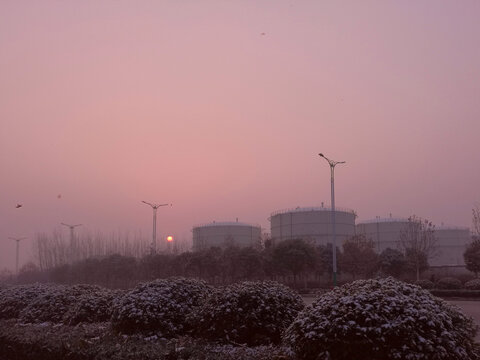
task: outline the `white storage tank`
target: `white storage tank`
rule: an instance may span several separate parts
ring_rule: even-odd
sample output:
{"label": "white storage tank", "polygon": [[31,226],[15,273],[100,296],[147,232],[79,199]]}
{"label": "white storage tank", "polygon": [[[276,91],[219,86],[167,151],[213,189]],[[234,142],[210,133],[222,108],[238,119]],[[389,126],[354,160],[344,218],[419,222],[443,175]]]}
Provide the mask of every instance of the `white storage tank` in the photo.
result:
{"label": "white storage tank", "polygon": [[261,228],[259,225],[249,224],[236,221],[234,222],[215,222],[194,226],[192,231],[193,233],[193,251],[197,251],[210,248],[211,247],[225,247],[229,246],[248,247],[250,246],[255,247],[259,246],[261,242]]}
{"label": "white storage tank", "polygon": [[[463,257],[466,247],[471,241],[470,229],[466,227],[446,226],[435,226],[434,231],[434,235],[436,240],[434,249],[429,259],[428,259],[430,266],[465,266]],[[356,230],[357,234],[362,234],[374,242],[376,252],[380,253],[387,248],[400,249],[400,233],[407,228],[408,223],[408,219],[402,218],[378,218],[360,222],[356,225]]]}
{"label": "white storage tank", "polygon": [[[273,212],[269,219],[271,223],[271,234],[272,240],[276,243],[289,239],[301,239],[311,242],[316,245],[325,245],[328,243],[333,243],[333,235],[332,216],[331,207],[300,207]],[[356,215],[353,210],[335,207],[336,239],[337,247],[341,247],[343,241],[355,234],[355,219]]]}
{"label": "white storage tank", "polygon": [[375,218],[375,219],[359,222],[356,226],[356,233],[364,235],[374,242],[374,248],[377,253],[380,253],[387,248],[395,249],[399,249],[400,233],[407,228],[408,223],[408,219],[402,218]]}
{"label": "white storage tank", "polygon": [[430,261],[430,265],[435,266],[464,266],[465,264],[463,256],[467,246],[471,241],[471,236],[469,228],[465,227],[449,226],[441,226],[435,228],[436,246],[436,252],[434,257]]}

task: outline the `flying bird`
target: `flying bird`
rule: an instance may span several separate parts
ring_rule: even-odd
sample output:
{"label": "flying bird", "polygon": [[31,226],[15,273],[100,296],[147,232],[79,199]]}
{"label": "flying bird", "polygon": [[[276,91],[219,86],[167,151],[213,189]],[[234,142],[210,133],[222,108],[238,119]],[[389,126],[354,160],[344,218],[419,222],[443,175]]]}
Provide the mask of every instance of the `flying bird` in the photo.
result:
{"label": "flying bird", "polygon": [[63,196],[60,194],[58,194],[57,197],[59,199]]}
{"label": "flying bird", "polygon": [[16,208],[21,208],[23,205],[22,204],[18,204],[17,203]]}

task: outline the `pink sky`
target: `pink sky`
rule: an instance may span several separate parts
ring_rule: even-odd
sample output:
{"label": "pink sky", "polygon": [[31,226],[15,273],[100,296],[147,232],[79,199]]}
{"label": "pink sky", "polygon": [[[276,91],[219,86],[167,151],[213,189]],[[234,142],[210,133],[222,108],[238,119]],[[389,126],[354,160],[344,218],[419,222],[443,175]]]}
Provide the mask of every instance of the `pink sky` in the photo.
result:
{"label": "pink sky", "polygon": [[[8,236],[33,238],[36,232],[50,232],[62,222],[85,224],[83,231],[128,231],[151,235],[151,210],[139,201],[170,202],[175,206],[159,210],[158,232],[190,240],[192,224],[233,219],[260,224],[269,231],[268,215],[276,209],[330,203],[329,168],[318,152],[348,163],[336,170],[336,205],[356,209],[360,220],[389,215],[405,217],[415,213],[436,223],[471,226],[471,209],[480,199],[480,20],[480,1],[350,1],[112,1],[9,1],[0,2],[0,267],[14,268],[15,243]],[[27,259],[30,245],[23,244],[22,263]]]}

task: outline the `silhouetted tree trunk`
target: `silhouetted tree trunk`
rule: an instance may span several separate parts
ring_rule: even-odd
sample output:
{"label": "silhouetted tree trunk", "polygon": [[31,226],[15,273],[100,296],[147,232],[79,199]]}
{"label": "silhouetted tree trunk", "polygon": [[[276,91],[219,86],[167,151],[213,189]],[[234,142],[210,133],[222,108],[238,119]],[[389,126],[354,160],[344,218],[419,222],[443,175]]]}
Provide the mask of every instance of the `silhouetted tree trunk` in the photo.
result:
{"label": "silhouetted tree trunk", "polygon": [[434,232],[435,228],[431,222],[425,219],[422,219],[414,215],[409,217],[407,226],[400,233],[400,246],[404,251],[407,258],[411,259],[415,266],[416,281],[420,280],[420,275],[422,264],[424,263],[423,259],[426,259],[428,268],[428,258],[434,255],[436,250],[436,240]]}

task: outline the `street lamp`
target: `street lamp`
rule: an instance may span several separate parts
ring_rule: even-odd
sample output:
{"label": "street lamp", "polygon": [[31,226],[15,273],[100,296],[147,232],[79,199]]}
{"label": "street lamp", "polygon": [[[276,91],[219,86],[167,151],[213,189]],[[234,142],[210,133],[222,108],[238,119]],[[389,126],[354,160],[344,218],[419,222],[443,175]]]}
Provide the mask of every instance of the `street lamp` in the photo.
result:
{"label": "street lamp", "polygon": [[18,277],[19,269],[19,242],[22,240],[28,239],[25,237],[21,238],[17,238],[9,237],[9,239],[16,241],[16,274]]}
{"label": "street lamp", "polygon": [[334,169],[337,164],[344,164],[346,161],[335,161],[331,160],[326,157],[321,153],[319,153],[319,156],[325,159],[329,164],[331,171],[331,209],[333,237],[333,251],[332,249],[333,257],[333,261],[332,265],[333,271],[333,286],[336,287],[337,285],[337,268],[336,245],[336,231],[335,208],[334,184]]}
{"label": "street lamp", "polygon": [[73,263],[75,259],[75,252],[77,249],[77,247],[75,243],[74,232],[74,228],[83,225],[81,224],[77,224],[73,225],[67,224],[62,222],[61,224],[69,228],[70,230],[70,261]]}
{"label": "street lamp", "polygon": [[164,206],[168,206],[168,205],[172,206],[172,204],[153,204],[142,200],[142,203],[144,203],[152,207],[153,211],[153,229],[152,240],[151,253],[154,254],[156,253],[156,213],[158,208]]}

